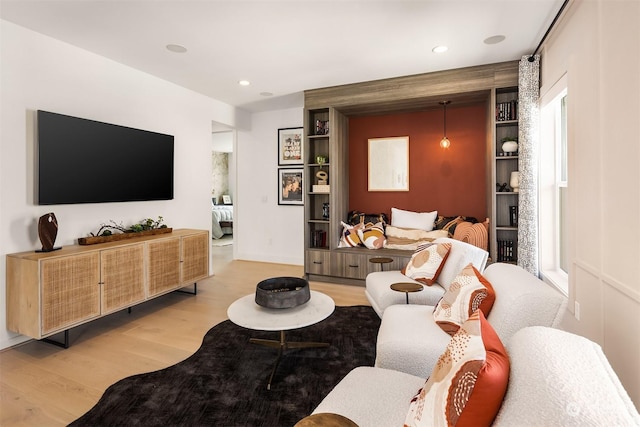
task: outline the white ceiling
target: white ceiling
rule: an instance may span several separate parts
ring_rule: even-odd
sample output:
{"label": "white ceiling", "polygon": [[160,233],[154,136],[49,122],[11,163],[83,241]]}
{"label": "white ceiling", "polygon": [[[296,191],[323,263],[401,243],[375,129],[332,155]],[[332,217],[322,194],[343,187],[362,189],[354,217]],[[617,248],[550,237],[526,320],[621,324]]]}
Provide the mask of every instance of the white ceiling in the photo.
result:
{"label": "white ceiling", "polygon": [[[0,15],[3,19],[85,49],[232,105],[255,111],[302,106],[302,90],[513,60],[534,51],[562,4],[562,0],[429,0],[415,1],[393,0],[291,0],[287,1],[253,0],[0,0]],[[169,44],[179,44],[189,49],[186,53],[172,53],[165,48]],[[507,38],[499,44],[484,44],[483,39],[502,34]],[[445,54],[434,54],[431,49],[438,45],[445,45],[450,48]],[[252,83],[245,87],[237,85],[243,78]]]}

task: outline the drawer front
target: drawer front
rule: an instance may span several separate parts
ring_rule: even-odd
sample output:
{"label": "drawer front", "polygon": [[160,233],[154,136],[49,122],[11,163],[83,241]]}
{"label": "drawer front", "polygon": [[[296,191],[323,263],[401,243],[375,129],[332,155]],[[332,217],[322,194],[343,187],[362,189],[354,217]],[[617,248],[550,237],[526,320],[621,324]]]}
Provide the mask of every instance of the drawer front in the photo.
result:
{"label": "drawer front", "polygon": [[342,277],[356,279],[365,279],[368,272],[368,259],[365,255],[345,253],[335,253],[332,262],[332,275]]}
{"label": "drawer front", "polygon": [[331,253],[326,250],[307,250],[305,253],[305,271],[307,274],[326,275],[330,275],[331,271]]}

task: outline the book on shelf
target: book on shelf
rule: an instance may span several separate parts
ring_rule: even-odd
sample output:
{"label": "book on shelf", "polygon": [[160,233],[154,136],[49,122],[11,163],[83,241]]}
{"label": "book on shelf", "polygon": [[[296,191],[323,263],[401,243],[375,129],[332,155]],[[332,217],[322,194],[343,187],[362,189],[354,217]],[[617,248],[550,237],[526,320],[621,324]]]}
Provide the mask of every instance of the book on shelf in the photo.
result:
{"label": "book on shelf", "polygon": [[311,234],[311,247],[318,248],[322,248],[326,247],[326,232],[323,230],[313,230]]}
{"label": "book on shelf", "polygon": [[518,120],[518,100],[512,100],[507,102],[500,102],[496,104],[496,111],[495,115],[496,121],[501,121]]}
{"label": "book on shelf", "polygon": [[514,240],[497,240],[497,246],[498,251],[497,256],[497,262],[510,262],[515,261],[514,250]]}

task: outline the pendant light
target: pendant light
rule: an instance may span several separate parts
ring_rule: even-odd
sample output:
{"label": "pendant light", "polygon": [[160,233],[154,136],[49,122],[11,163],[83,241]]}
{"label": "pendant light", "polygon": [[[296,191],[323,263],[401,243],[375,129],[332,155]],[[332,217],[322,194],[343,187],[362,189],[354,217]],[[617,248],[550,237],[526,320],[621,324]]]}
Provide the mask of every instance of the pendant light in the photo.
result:
{"label": "pendant light", "polygon": [[445,149],[449,148],[451,143],[449,139],[447,138],[446,133],[446,106],[451,102],[449,101],[441,101],[440,104],[443,105],[444,113],[444,128],[443,137],[440,142],[440,146]]}

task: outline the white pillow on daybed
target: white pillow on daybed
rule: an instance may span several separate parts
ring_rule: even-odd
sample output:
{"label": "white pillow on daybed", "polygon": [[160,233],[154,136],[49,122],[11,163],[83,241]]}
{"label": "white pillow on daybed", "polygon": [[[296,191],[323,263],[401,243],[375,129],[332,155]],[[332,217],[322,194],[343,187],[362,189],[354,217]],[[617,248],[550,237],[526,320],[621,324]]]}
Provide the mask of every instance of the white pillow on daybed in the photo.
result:
{"label": "white pillow on daybed", "polygon": [[427,231],[433,230],[434,224],[437,217],[437,211],[429,212],[415,212],[398,209],[391,207],[391,225],[397,227],[419,229]]}

